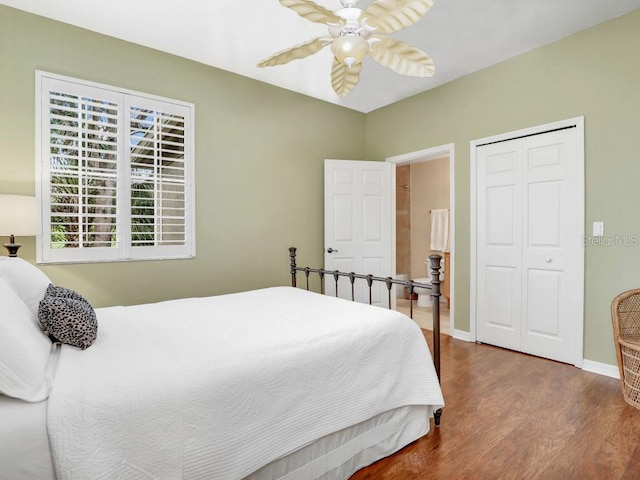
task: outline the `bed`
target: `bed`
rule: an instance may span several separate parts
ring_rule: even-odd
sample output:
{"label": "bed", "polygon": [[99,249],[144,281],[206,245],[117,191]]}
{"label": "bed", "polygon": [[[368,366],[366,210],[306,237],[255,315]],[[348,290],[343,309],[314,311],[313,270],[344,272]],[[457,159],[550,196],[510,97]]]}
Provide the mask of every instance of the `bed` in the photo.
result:
{"label": "bed", "polygon": [[204,298],[192,298],[142,305],[94,309],[100,331],[89,349],[49,342],[37,322],[38,304],[50,281],[41,271],[21,259],[0,258],[0,303],[3,317],[0,326],[0,397],[0,479],[53,479],[345,479],[359,469],[402,448],[429,431],[431,417],[445,405],[436,371],[423,335],[415,323],[401,313],[328,296],[293,287],[277,287]]}

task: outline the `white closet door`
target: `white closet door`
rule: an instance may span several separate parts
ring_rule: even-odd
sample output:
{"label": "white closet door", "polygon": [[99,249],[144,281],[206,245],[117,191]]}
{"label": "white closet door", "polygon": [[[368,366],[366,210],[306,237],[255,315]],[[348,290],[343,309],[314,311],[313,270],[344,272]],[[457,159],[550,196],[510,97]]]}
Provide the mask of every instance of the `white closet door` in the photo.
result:
{"label": "white closet door", "polygon": [[576,327],[582,322],[582,295],[577,294],[583,290],[581,270],[583,251],[581,240],[583,212],[579,210],[579,182],[576,173],[579,168],[574,129],[569,129],[523,138],[523,198],[524,240],[522,261],[523,269],[523,299],[522,352],[569,363],[574,361]]}
{"label": "white closet door", "polygon": [[582,160],[578,153],[575,129],[571,128],[477,147],[477,311],[477,340],[483,342],[568,363],[575,363],[577,343],[582,337],[583,246],[581,240],[584,213],[581,198],[583,175]]}
{"label": "white closet door", "polygon": [[520,350],[522,300],[521,302],[522,210],[522,146],[520,141],[509,141],[485,146],[478,149],[477,183],[478,201],[477,243],[478,247],[477,258],[478,265],[477,272],[477,340],[502,347],[516,350]]}

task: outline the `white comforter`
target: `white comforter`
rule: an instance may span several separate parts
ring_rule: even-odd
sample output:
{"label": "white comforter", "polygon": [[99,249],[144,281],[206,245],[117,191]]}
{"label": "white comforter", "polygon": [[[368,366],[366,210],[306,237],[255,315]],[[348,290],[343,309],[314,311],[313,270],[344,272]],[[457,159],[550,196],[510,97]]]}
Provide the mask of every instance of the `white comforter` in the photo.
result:
{"label": "white comforter", "polygon": [[61,352],[48,409],[48,430],[58,479],[238,479],[317,438],[352,425],[377,414],[404,405],[443,405],[443,400],[426,343],[415,323],[402,314],[287,287],[279,287],[223,296],[187,299],[146,305],[98,309],[99,331],[97,342],[85,351],[65,346]]}

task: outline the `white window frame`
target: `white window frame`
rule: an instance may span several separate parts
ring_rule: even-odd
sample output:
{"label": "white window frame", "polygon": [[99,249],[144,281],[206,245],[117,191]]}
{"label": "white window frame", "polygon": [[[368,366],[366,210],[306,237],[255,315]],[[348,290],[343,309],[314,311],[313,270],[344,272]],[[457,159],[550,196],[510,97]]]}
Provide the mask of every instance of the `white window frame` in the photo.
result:
{"label": "white window frame", "polygon": [[[35,94],[36,104],[36,195],[40,209],[39,229],[36,238],[36,263],[86,263],[195,258],[195,246],[195,108],[194,104],[125,89],[36,70]],[[81,91],[83,95],[91,96],[95,89],[100,89],[99,95],[117,99],[119,107],[118,162],[117,197],[116,201],[118,241],[116,246],[108,247],[62,248],[51,248],[50,161],[50,122],[49,88],[53,85],[62,85],[60,81],[68,85],[70,93]],[[184,245],[132,246],[131,237],[131,208],[130,169],[131,161],[129,112],[133,102],[138,106],[157,106],[164,114],[177,113],[185,118],[184,146],[185,236]]]}

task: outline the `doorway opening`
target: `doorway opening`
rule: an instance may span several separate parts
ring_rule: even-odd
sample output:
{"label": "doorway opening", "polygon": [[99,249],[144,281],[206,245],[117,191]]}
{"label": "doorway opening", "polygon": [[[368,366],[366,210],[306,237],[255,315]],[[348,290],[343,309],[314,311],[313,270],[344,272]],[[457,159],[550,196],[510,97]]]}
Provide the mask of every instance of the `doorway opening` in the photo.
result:
{"label": "doorway opening", "polygon": [[[392,242],[393,250],[394,269],[396,278],[412,279],[420,282],[431,278],[428,256],[432,254],[437,254],[443,256],[443,267],[441,275],[441,333],[451,335],[454,331],[453,313],[454,307],[453,301],[454,231],[454,149],[453,144],[437,147],[388,158],[387,162],[396,163],[395,188],[395,223]],[[413,305],[413,318],[421,328],[432,330],[432,312],[430,292],[425,290],[426,295],[422,296],[414,292]],[[410,300],[406,289],[397,289],[396,294],[396,310],[408,314]]]}

